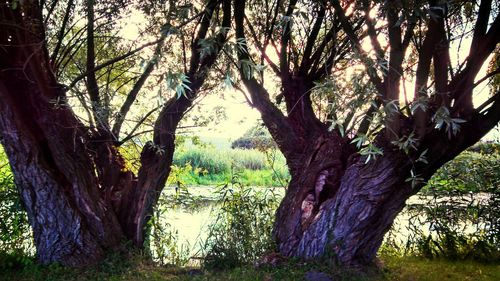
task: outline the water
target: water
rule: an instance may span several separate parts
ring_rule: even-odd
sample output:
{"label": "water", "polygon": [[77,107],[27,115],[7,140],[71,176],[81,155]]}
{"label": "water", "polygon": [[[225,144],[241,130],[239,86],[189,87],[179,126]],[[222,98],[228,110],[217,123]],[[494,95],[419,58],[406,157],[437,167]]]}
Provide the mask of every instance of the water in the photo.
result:
{"label": "water", "polygon": [[[189,246],[191,256],[200,257],[199,253],[202,242],[206,240],[208,233],[208,227],[215,219],[218,211],[218,207],[215,202],[218,197],[220,190],[214,187],[198,186],[188,187],[189,194],[204,198],[204,204],[196,207],[190,206],[171,208],[167,210],[164,220],[171,226],[171,230],[177,231],[178,235],[178,243],[181,245]],[[401,212],[395,220],[392,228],[391,237],[396,240],[403,242],[411,235],[415,235],[413,226],[409,227],[411,222],[423,222],[418,226],[425,235],[431,232],[433,226],[429,223],[424,214],[419,213],[417,214],[409,212],[405,209],[405,211]],[[436,204],[440,202],[452,202],[456,205],[465,204],[486,204],[489,198],[488,194],[471,194],[470,198],[464,197],[444,197],[437,199],[432,196],[415,195],[407,201],[407,205],[425,205],[432,201]],[[465,222],[460,222],[463,233],[473,233],[479,230],[477,224],[472,224]],[[167,188],[167,195],[172,196],[176,193],[174,188]],[[283,188],[275,188],[275,192],[281,196],[285,193]],[[258,192],[266,189],[261,187],[255,187],[253,192]]]}

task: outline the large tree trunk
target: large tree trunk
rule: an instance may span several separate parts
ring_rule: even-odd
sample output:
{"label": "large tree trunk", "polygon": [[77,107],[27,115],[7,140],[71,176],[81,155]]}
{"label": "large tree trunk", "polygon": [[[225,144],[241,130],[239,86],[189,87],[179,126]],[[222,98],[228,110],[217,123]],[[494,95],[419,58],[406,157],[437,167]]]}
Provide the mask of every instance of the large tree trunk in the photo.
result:
{"label": "large tree trunk", "polygon": [[4,46],[0,52],[0,136],[13,171],[16,183],[23,200],[34,235],[39,261],[45,263],[57,261],[67,265],[78,266],[89,264],[101,258],[106,250],[118,248],[123,237],[121,227],[113,211],[101,196],[99,184],[91,158],[86,149],[86,131],[65,102],[64,91],[56,81],[50,67],[44,41],[44,32],[38,21],[31,17],[38,9],[35,4],[27,3],[16,10],[4,5],[0,8],[1,19],[18,24],[0,28],[0,43]]}
{"label": "large tree trunk", "polygon": [[310,226],[305,230],[294,254],[305,257],[318,257],[324,255],[333,255],[340,263],[350,265],[366,265],[372,262],[383,240],[384,235],[388,231],[397,215],[403,208],[406,200],[412,193],[411,185],[404,181],[410,176],[410,165],[404,162],[402,156],[397,153],[387,153],[382,157],[365,165],[363,160],[359,160],[349,166],[344,174],[338,191],[334,196],[323,203]]}
{"label": "large tree trunk", "polygon": [[[284,198],[277,212],[274,233],[279,252],[285,255],[307,258],[329,257],[344,265],[353,266],[362,266],[372,264],[386,233],[392,225],[395,218],[405,206],[406,200],[420,189],[425,181],[431,177],[439,167],[476,142],[497,123],[499,118],[500,101],[497,99],[486,116],[478,115],[463,125],[461,133],[455,137],[451,144],[446,133],[435,131],[420,142],[422,149],[408,154],[386,141],[385,135],[380,135],[375,145],[383,149],[383,155],[366,163],[366,159],[353,150],[350,144],[344,142],[333,133],[317,138],[307,149],[300,160],[288,161],[298,166],[290,166],[292,178]],[[427,164],[414,161],[425,149],[429,156]],[[418,179],[411,179],[413,169]]]}
{"label": "large tree trunk", "polygon": [[[33,230],[39,261],[43,263],[57,262],[72,266],[83,266],[97,262],[107,250],[116,250],[128,239],[137,247],[144,247],[146,225],[168,177],[173,156],[176,130],[178,124],[193,102],[226,40],[226,33],[221,32],[215,37],[217,51],[202,58],[197,43],[205,38],[214,20],[214,13],[221,4],[223,13],[222,26],[229,28],[231,12],[230,0],[208,2],[192,46],[191,64],[188,73],[191,89],[185,96],[170,99],[163,108],[155,124],[153,141],[145,146],[141,154],[141,167],[137,176],[126,170],[124,161],[117,148],[118,141],[109,131],[109,124],[99,125],[95,128],[84,127],[66,101],[64,86],[58,84],[49,59],[40,7],[36,1],[24,1],[15,7],[7,3],[0,4],[0,17],[3,21],[0,30],[0,120],[0,137],[13,171],[15,180],[28,214]],[[93,101],[98,101],[99,95],[95,73],[90,73],[86,79],[94,80],[88,89]],[[88,69],[92,72],[95,66],[94,55],[91,50],[87,53]],[[92,38],[93,32],[90,24],[88,35]],[[92,10],[89,10],[89,21],[93,20]],[[87,47],[94,48],[91,39]]]}
{"label": "large tree trunk", "polygon": [[321,137],[304,153],[301,168],[291,170],[292,178],[285,196],[277,212],[274,235],[280,252],[288,256],[297,256],[307,258],[327,256],[334,256],[340,262],[347,265],[363,265],[372,262],[385,234],[391,226],[394,219],[404,206],[406,200],[414,191],[406,180],[410,175],[411,166],[401,151],[388,151],[382,156],[365,164],[365,158],[357,156],[349,144],[343,143],[339,137],[330,136]]}
{"label": "large tree trunk", "polygon": [[89,157],[85,152],[79,124],[65,107],[54,109],[53,104],[33,98],[43,95],[38,88],[24,79],[25,73],[15,71],[8,75],[4,73],[0,82],[0,111],[0,135],[15,177],[16,184],[24,202],[33,231],[39,260],[43,263],[58,261],[68,265],[79,266],[101,258],[105,250],[116,248],[123,237],[119,223],[112,211],[101,197],[93,167]]}

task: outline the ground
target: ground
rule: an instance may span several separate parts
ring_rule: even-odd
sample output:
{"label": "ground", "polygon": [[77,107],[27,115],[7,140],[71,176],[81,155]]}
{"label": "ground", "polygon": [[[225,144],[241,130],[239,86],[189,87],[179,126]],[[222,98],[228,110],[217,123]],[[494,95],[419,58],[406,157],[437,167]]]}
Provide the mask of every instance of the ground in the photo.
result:
{"label": "ground", "polygon": [[167,280],[236,280],[240,281],[261,280],[269,281],[274,280],[304,280],[307,272],[324,272],[336,280],[358,280],[362,281],[375,280],[409,280],[413,281],[424,280],[432,281],[463,280],[500,280],[500,262],[487,264],[468,261],[431,260],[414,257],[402,257],[388,256],[380,257],[379,268],[361,272],[357,270],[338,270],[324,262],[318,263],[291,262],[277,267],[266,267],[257,269],[252,266],[242,267],[224,271],[215,271],[186,268],[157,266],[139,255],[135,254],[126,259],[119,257],[110,257],[98,266],[87,268],[72,269],[61,267],[57,265],[43,266],[36,265],[18,266],[0,269],[0,280],[24,281],[39,280],[65,281],[78,280],[128,280],[132,281]]}

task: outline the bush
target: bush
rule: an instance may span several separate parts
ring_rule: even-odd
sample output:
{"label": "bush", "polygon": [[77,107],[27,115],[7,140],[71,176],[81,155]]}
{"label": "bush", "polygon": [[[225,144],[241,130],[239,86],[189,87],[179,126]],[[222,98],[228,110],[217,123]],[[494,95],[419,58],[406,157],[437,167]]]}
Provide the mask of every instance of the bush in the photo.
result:
{"label": "bush", "polygon": [[[402,230],[392,230],[386,237],[386,242],[391,248],[400,249],[405,254],[412,254],[430,258],[442,257],[449,259],[473,259],[483,261],[500,261],[500,186],[489,187],[488,193],[465,193],[461,191],[444,189],[437,191],[432,189],[425,194],[421,193],[418,197],[418,201],[408,205],[402,214],[407,220]],[[406,231],[406,236],[401,236]]]}
{"label": "bush", "polygon": [[21,201],[17,190],[14,181],[7,159],[2,149],[0,147],[0,234],[0,250],[4,256],[9,256],[11,260],[18,256],[22,264],[25,259],[24,255],[32,255],[34,251],[31,228],[28,222],[28,218]]}
{"label": "bush", "polygon": [[[427,186],[423,188],[423,192],[458,191],[463,193],[472,192],[490,192],[495,188],[500,185],[500,153],[486,154],[469,151],[465,151],[439,169],[428,182]],[[491,146],[487,148],[478,148],[478,151],[494,151]]]}
{"label": "bush", "polygon": [[500,145],[493,143],[478,143],[446,164],[436,172],[419,194],[417,203],[409,204],[401,215],[407,218],[406,226],[407,237],[397,236],[398,230],[390,232],[386,237],[387,243],[394,248],[401,248],[404,253],[411,253],[429,258],[442,257],[454,259],[465,259],[470,258],[485,261],[500,260]]}
{"label": "bush", "polygon": [[231,144],[231,148],[236,149],[236,148],[245,149],[255,149],[263,151],[271,149],[276,149],[277,147],[276,143],[275,143],[266,127],[261,124],[257,124],[257,125],[251,128],[241,137],[237,139]]}
{"label": "bush", "polygon": [[222,186],[219,191],[220,197],[218,204],[220,204],[220,209],[216,210],[216,219],[208,228],[209,233],[207,239],[202,247],[202,253],[205,258],[204,263],[205,267],[213,269],[221,269],[232,268],[250,263],[261,257],[264,253],[275,250],[275,246],[271,234],[274,218],[274,214],[279,202],[280,196],[276,194],[270,189],[263,191],[255,191],[255,189],[249,188],[235,182],[238,177],[234,177],[232,184]]}

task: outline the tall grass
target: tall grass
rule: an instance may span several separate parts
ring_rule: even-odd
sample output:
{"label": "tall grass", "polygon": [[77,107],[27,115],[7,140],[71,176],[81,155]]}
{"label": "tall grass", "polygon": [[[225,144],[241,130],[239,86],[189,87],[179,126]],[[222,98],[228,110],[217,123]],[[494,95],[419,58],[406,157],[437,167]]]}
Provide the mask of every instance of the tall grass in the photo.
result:
{"label": "tall grass", "polygon": [[264,152],[253,149],[229,149],[217,150],[213,148],[201,147],[191,147],[186,150],[181,149],[176,152],[173,163],[173,172],[170,176],[169,181],[170,184],[180,182],[185,184],[206,185],[216,185],[229,182],[235,173],[239,174],[241,182],[246,185],[259,186],[281,186],[285,185],[289,177],[289,175],[284,156],[277,151]]}
{"label": "tall grass", "polygon": [[174,156],[174,165],[183,166],[189,164],[194,168],[199,168],[209,174],[221,174],[230,172],[232,168],[255,170],[263,170],[266,166],[266,157],[264,153],[254,150],[230,149],[218,150],[210,148],[203,148],[196,147],[183,151],[177,152]]}

